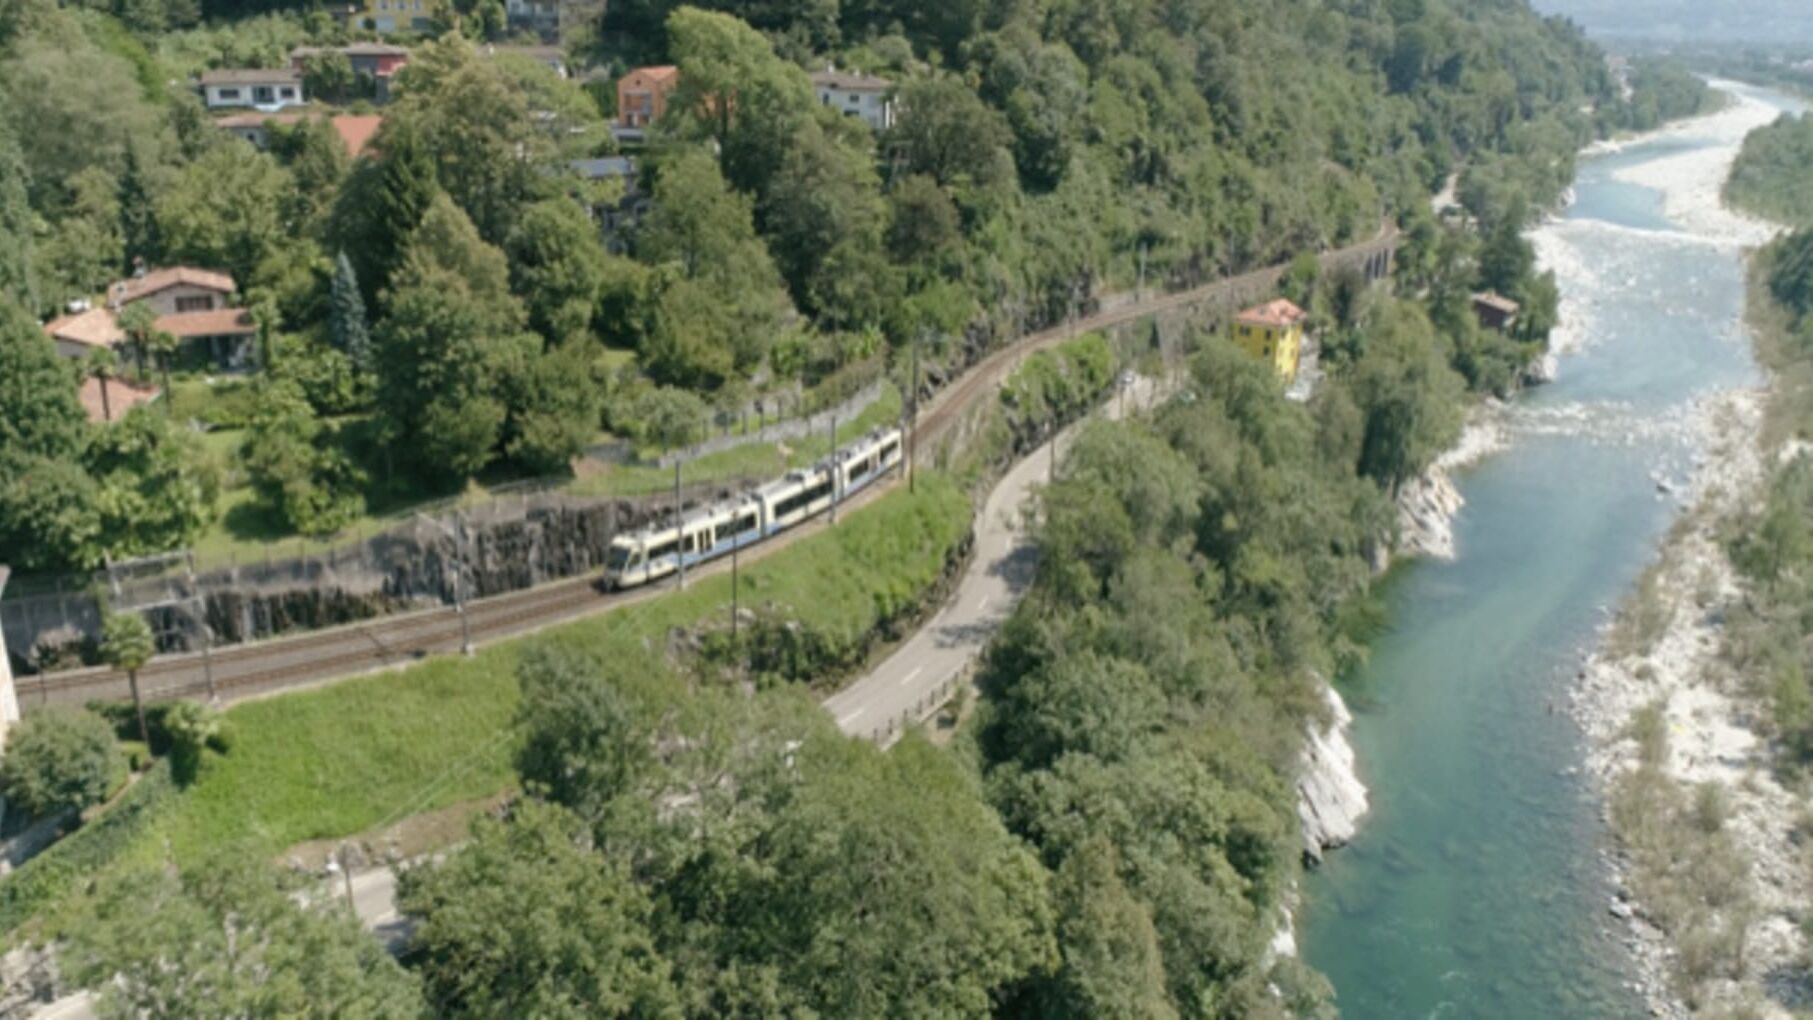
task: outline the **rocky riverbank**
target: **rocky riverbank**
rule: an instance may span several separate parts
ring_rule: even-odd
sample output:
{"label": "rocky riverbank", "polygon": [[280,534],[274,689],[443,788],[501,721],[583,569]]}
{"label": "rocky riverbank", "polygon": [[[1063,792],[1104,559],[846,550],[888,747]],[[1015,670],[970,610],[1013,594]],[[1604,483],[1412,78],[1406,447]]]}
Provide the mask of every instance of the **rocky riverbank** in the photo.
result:
{"label": "rocky riverbank", "polygon": [[[1696,404],[1687,427],[1699,451],[1684,489],[1658,477],[1659,498],[1678,498],[1686,511],[1665,540],[1656,564],[1602,634],[1597,649],[1577,675],[1570,705],[1587,741],[1586,766],[1604,798],[1606,818],[1620,844],[1606,855],[1618,891],[1607,909],[1613,923],[1622,925],[1636,964],[1638,984],[1655,1016],[1737,1015],[1784,1018],[1813,1001],[1803,973],[1809,943],[1798,922],[1813,900],[1800,832],[1803,809],[1796,794],[1783,785],[1765,728],[1769,708],[1757,701],[1755,678],[1736,675],[1724,656],[1726,619],[1746,594],[1722,542],[1732,520],[1757,503],[1773,466],[1796,451],[1760,448],[1768,392],[1759,388],[1725,392]],[[1742,96],[1724,111],[1695,125],[1734,142],[1642,165],[1621,176],[1662,192],[1667,213],[1695,242],[1747,248],[1770,238],[1775,228],[1724,209],[1718,196],[1741,136],[1774,116],[1764,105]]]}
{"label": "rocky riverbank", "polygon": [[[1728,522],[1759,497],[1769,457],[1756,446],[1764,401],[1759,391],[1738,391],[1708,402],[1699,411],[1709,438],[1686,499],[1690,509],[1671,533],[1657,562],[1577,677],[1571,708],[1589,742],[1586,765],[1607,799],[1607,815],[1624,845],[1608,857],[1619,891],[1608,911],[1626,925],[1641,984],[1655,1016],[1683,1017],[1746,1005],[1762,1016],[1789,1016],[1778,1000],[1800,998],[1789,986],[1808,947],[1797,920],[1809,903],[1808,877],[1797,838],[1799,799],[1778,780],[1773,749],[1757,729],[1764,713],[1723,658],[1725,619],[1744,592],[1720,538]],[[1666,779],[1680,799],[1717,797],[1725,833],[1719,869],[1736,875],[1735,889],[1721,893],[1739,959],[1706,975],[1689,959],[1692,928],[1656,902],[1658,883],[1613,808],[1622,788],[1645,764],[1644,728],[1633,723],[1646,708],[1658,714],[1664,739],[1649,766]],[[1681,882],[1695,882],[1693,852],[1683,850]]]}

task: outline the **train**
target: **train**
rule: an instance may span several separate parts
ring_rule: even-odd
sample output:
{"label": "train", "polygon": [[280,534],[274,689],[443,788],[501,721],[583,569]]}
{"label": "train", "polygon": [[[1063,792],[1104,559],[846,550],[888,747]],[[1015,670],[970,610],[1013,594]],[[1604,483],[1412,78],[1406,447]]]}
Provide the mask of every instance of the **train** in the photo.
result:
{"label": "train", "polygon": [[797,525],[858,494],[903,462],[903,432],[897,427],[876,430],[809,467],[792,471],[736,499],[698,508],[679,519],[614,538],[607,554],[603,583],[607,590],[623,590],[653,583],[678,572],[683,562],[687,568],[725,556]]}

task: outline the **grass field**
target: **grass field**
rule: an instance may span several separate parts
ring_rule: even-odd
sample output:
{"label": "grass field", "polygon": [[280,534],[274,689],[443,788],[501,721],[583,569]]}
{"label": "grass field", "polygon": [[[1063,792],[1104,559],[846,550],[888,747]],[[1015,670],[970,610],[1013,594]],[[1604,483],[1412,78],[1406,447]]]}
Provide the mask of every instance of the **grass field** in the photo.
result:
{"label": "grass field", "polygon": [[[731,593],[727,574],[698,581],[685,591],[489,647],[470,659],[440,657],[410,668],[241,705],[228,712],[237,737],[230,755],[209,758],[195,784],[170,802],[154,832],[181,861],[226,848],[270,857],[301,841],[351,835],[411,814],[497,793],[513,782],[511,723],[518,694],[512,667],[526,641],[550,640],[585,649],[646,695],[662,693],[680,703],[690,683],[665,652],[672,631],[726,623]],[[744,607],[783,607],[792,618],[845,639],[856,639],[922,596],[939,577],[950,552],[969,528],[970,507],[952,482],[928,473],[914,494],[898,491],[740,572]]]}

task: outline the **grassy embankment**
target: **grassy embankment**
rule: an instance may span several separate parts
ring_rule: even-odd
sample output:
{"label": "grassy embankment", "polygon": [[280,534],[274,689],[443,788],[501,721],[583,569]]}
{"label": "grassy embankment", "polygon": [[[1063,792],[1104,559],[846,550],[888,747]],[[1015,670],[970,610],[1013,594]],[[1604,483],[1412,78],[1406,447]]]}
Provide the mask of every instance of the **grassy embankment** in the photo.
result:
{"label": "grassy embankment", "polygon": [[[303,840],[350,836],[413,814],[496,794],[513,784],[511,725],[519,694],[512,667],[527,638],[486,647],[471,659],[439,657],[409,668],[237,706],[228,712],[236,737],[229,755],[208,758],[193,787],[154,799],[150,809],[129,819],[105,817],[0,883],[0,928],[10,928],[71,892],[78,881],[127,859],[169,855],[185,862],[226,851],[270,857]],[[970,527],[970,507],[953,482],[941,475],[925,474],[915,494],[901,489],[741,571],[741,605],[782,615],[808,629],[847,642],[861,642],[930,591]],[[648,695],[671,700],[680,713],[700,679],[668,650],[673,634],[722,628],[728,623],[729,577],[721,574],[694,583],[687,590],[551,629],[536,638],[576,646],[604,661],[633,664],[617,674],[639,677]],[[797,687],[762,697],[805,697]]]}

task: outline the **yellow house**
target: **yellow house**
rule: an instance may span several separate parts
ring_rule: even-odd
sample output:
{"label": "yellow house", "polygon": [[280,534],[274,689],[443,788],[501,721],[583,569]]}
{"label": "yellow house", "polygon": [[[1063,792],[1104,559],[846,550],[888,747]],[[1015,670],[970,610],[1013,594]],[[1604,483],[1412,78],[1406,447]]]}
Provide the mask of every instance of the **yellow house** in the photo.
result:
{"label": "yellow house", "polygon": [[1239,346],[1253,356],[1268,363],[1287,386],[1294,382],[1298,371],[1307,313],[1289,300],[1280,298],[1269,303],[1244,310],[1235,318],[1234,339]]}

